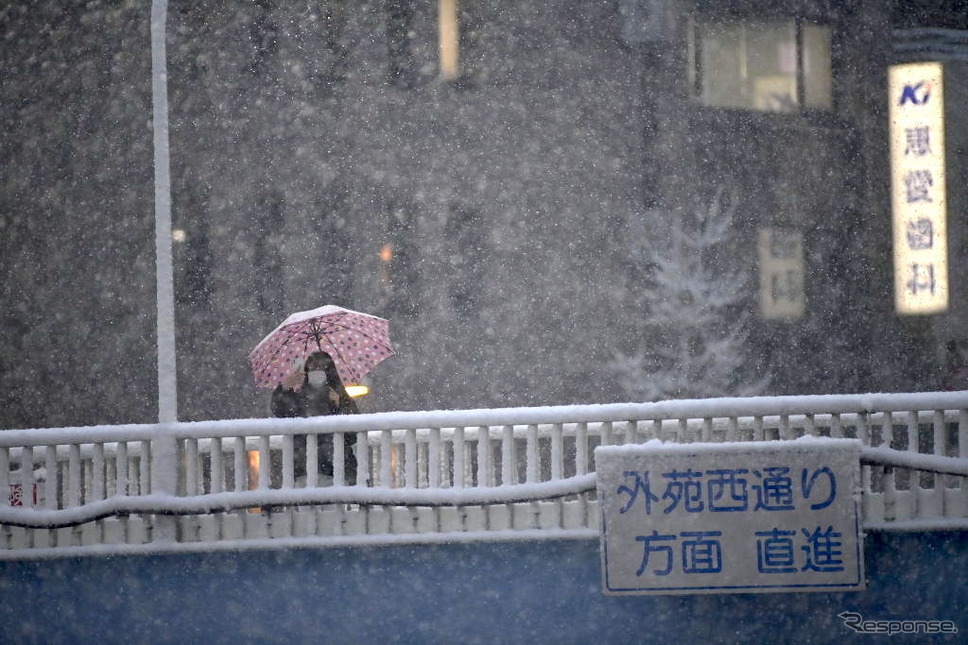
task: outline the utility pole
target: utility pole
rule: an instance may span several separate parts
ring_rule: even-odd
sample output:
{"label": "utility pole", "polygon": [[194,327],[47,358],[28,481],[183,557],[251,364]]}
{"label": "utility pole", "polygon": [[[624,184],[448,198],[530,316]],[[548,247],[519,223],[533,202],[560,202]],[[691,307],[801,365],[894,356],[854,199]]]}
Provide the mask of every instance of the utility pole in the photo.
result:
{"label": "utility pole", "polygon": [[[172,431],[177,419],[177,403],[172,246],[166,51],[165,37],[167,8],[167,0],[152,0],[150,26],[151,37],[155,195],[156,243],[158,404],[160,429],[151,442],[151,494],[175,495],[177,486],[177,446]],[[152,538],[156,542],[175,542],[177,534],[177,523],[174,517],[154,516]]]}
{"label": "utility pole", "polygon": [[166,50],[165,38],[167,9],[167,0],[152,0],[150,30],[151,34],[155,212],[156,261],[158,401],[159,423],[172,423],[177,421],[177,398],[172,245],[171,228],[171,204]]}

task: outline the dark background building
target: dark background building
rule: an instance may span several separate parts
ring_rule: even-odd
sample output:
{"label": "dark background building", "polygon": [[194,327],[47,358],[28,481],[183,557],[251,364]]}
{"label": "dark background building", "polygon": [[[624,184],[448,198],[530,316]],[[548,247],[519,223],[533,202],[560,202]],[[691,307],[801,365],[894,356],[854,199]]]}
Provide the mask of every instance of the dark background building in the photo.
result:
{"label": "dark background building", "polygon": [[[794,249],[791,282],[774,282],[772,296],[801,307],[765,315],[757,280],[737,287],[748,295],[750,370],[771,375],[768,394],[934,389],[939,386],[947,341],[966,333],[955,315],[903,318],[893,313],[886,82],[894,26],[960,28],[957,3],[886,6],[879,2],[646,0],[463,3],[386,0],[346,3],[225,2],[170,2],[168,44],[179,411],[183,420],[266,415],[266,394],[252,387],[247,352],[289,312],[332,303],[389,317],[398,354],[375,370],[365,411],[624,401],[610,365],[615,353],[648,343],[636,294],[648,269],[630,259],[629,239],[668,231],[642,231],[644,213],[667,214],[670,226],[725,193],[736,209],[736,241],[720,261],[764,274],[762,230]],[[74,6],[10,4],[0,11],[4,174],[0,186],[0,427],[17,427],[148,421],[157,418],[149,11],[144,3],[116,1]],[[964,218],[964,202],[954,201],[948,218]]]}

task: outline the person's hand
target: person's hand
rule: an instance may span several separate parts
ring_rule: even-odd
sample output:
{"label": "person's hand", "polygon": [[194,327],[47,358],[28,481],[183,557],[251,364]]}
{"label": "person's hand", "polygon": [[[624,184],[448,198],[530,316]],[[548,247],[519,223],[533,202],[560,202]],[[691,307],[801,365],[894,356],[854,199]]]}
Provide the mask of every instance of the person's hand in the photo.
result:
{"label": "person's hand", "polygon": [[340,400],[340,396],[338,392],[334,389],[330,387],[328,391],[329,400],[333,406],[339,406]]}

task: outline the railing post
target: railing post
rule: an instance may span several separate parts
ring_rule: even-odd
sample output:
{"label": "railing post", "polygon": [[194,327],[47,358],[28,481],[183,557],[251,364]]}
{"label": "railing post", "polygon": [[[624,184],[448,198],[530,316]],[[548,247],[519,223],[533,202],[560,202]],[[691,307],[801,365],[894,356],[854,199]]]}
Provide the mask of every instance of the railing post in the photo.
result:
{"label": "railing post", "polygon": [[192,438],[185,441],[185,467],[186,471],[185,476],[185,494],[189,496],[199,495],[201,481],[198,475],[199,471],[198,456],[198,440]]}
{"label": "railing post", "polygon": [[[151,487],[151,467],[150,463],[151,445],[150,441],[146,440],[140,442],[139,478],[139,494],[144,495],[150,493]],[[79,478],[80,476],[80,466],[78,472]],[[80,485],[80,477],[77,484]]]}
{"label": "railing post", "polygon": [[[317,487],[319,482],[319,476],[318,451],[320,436],[315,433],[310,433],[305,435],[306,441],[305,461],[306,479],[306,487],[313,488]],[[294,465],[294,450],[292,441],[286,441],[286,438],[293,439],[288,434],[283,443],[284,448],[283,457],[284,469],[286,464],[292,462]],[[342,469],[342,462],[336,459],[334,454],[334,485],[336,478],[336,468],[338,462]],[[337,443],[334,438],[334,453]],[[285,449],[288,444],[288,457]],[[345,473],[341,470],[342,476],[345,477]],[[294,471],[289,472],[294,476]]]}
{"label": "railing post", "polygon": [[54,445],[48,445],[45,450],[45,467],[46,471],[45,492],[45,502],[44,507],[47,509],[56,509],[58,506],[57,494],[58,482],[61,474],[57,466],[57,447]]}
{"label": "railing post", "polygon": [[417,443],[417,430],[414,428],[409,428],[405,431],[404,442],[404,485],[408,488],[418,488],[418,483]]}
{"label": "railing post", "polygon": [[106,485],[106,467],[104,451],[104,445],[101,443],[95,443],[93,447],[92,468],[91,500],[98,501],[105,499],[107,490]]}
{"label": "railing post", "polygon": [[815,415],[811,413],[805,414],[804,423],[804,435],[809,436],[817,436],[817,433],[815,419]]}
{"label": "railing post", "polygon": [[333,433],[331,437],[333,449],[333,485],[338,486],[346,485],[345,458],[346,457],[345,450],[346,450],[345,437],[344,433]]}
{"label": "railing post", "polygon": [[68,453],[68,476],[66,500],[66,507],[75,507],[81,505],[81,491],[82,471],[79,444],[73,443],[69,446]]}
{"label": "railing post", "polygon": [[211,440],[210,449],[210,482],[209,489],[211,493],[221,493],[224,489],[224,466],[222,450],[222,438],[216,437]]}
{"label": "railing post", "polygon": [[[154,496],[175,496],[177,492],[178,473],[177,445],[173,424],[158,424],[156,434],[151,440],[151,487],[150,494]],[[177,518],[173,516],[156,514],[153,518],[152,541],[158,543],[168,543],[177,541]]]}
{"label": "railing post", "polygon": [[512,425],[505,425],[502,430],[502,438],[501,442],[502,452],[502,470],[501,485],[517,484],[517,468],[515,455],[514,434],[514,429]]}
{"label": "railing post", "polygon": [[25,446],[22,450],[20,464],[20,479],[22,498],[24,507],[29,507],[33,506],[33,496],[32,492],[33,484],[33,476],[34,462],[33,447],[29,446]]}
{"label": "railing post", "polygon": [[[896,520],[896,484],[894,467],[890,466],[886,466],[883,470],[884,520]],[[888,411],[883,414],[884,421],[882,425],[880,438],[881,442],[880,447],[887,448],[894,448],[893,435],[893,412]]]}
{"label": "railing post", "polygon": [[460,426],[454,428],[453,441],[453,488],[463,488],[465,481],[464,438],[464,427]]}
{"label": "railing post", "polygon": [[489,427],[482,425],[477,428],[477,486],[487,486],[492,485],[491,468],[490,442]]}
{"label": "railing post", "polygon": [[538,481],[540,470],[538,443],[538,428],[536,424],[532,424],[528,426],[527,433],[526,456],[526,479],[527,483],[533,483]]}
{"label": "railing post", "polygon": [[380,486],[387,487],[393,487],[393,464],[392,451],[393,447],[392,442],[392,431],[388,430],[382,430],[380,437]]}
{"label": "railing post", "polygon": [[[934,410],[932,421],[933,437],[933,454],[937,456],[945,456],[945,441],[944,410]],[[933,494],[935,497],[938,510],[941,517],[947,517],[947,512],[945,496],[946,485],[944,476],[938,472],[932,475],[933,485]]]}
{"label": "railing post", "polygon": [[261,490],[270,488],[271,474],[271,463],[270,440],[269,436],[264,434],[257,436],[256,441],[259,456],[258,479],[257,489]]}
{"label": "railing post", "polygon": [[116,477],[115,490],[117,495],[122,496],[128,496],[130,491],[129,480],[128,445],[126,441],[119,441],[116,448],[115,469]]}
{"label": "railing post", "polygon": [[585,475],[588,471],[589,463],[588,454],[589,456],[588,445],[588,430],[586,422],[581,422],[577,424],[575,437],[576,445],[576,475]]}
{"label": "railing post", "polygon": [[9,453],[10,449],[3,446],[0,450],[0,506],[9,506],[11,493],[9,477]]}
{"label": "railing post", "polygon": [[429,433],[428,460],[428,488],[438,488],[441,484],[441,457],[442,453],[441,449],[440,428],[432,427]]}
{"label": "railing post", "polygon": [[[292,488],[295,486],[294,473],[294,443],[293,435],[282,435],[282,450],[281,454],[282,474],[282,484],[283,488]],[[307,435],[307,457],[309,453],[308,440]],[[308,484],[308,468],[307,470],[307,486]]]}
{"label": "railing post", "polygon": [[[921,517],[923,510],[921,497],[920,474],[918,470],[908,470],[908,489],[910,501],[911,517]],[[907,418],[907,452],[915,454],[920,454],[919,420],[917,411],[908,411]]]}
{"label": "railing post", "polygon": [[246,439],[243,435],[235,438],[233,446],[234,472],[234,491],[239,492],[246,490],[249,486],[249,471]]}
{"label": "railing post", "polygon": [[831,414],[830,429],[830,436],[833,438],[844,438],[844,434],[841,422],[841,418],[840,414]]}
{"label": "railing post", "polygon": [[[552,425],[551,446],[551,480],[560,480],[563,476],[563,428],[562,424],[558,423]],[[629,435],[627,434],[627,440]]]}
{"label": "railing post", "polygon": [[781,440],[789,440],[794,439],[789,420],[789,415],[785,414],[781,414],[779,419],[778,428],[778,438]]}
{"label": "railing post", "polygon": [[359,486],[367,486],[371,485],[370,478],[370,471],[371,459],[367,432],[357,432],[353,459],[355,459],[357,466],[357,478],[355,484]]}

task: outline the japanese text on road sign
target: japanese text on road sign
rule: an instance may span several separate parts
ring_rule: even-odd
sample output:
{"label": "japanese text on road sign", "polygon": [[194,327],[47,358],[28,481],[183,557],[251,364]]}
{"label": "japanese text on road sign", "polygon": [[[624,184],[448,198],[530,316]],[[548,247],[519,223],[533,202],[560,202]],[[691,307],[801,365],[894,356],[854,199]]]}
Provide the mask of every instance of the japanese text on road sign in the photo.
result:
{"label": "japanese text on road sign", "polygon": [[706,593],[776,591],[846,590],[864,588],[857,496],[860,444],[854,440],[810,439],[806,440],[747,444],[665,444],[654,442],[638,446],[599,447],[596,452],[599,493],[603,514],[602,553],[603,586],[606,593]]}

